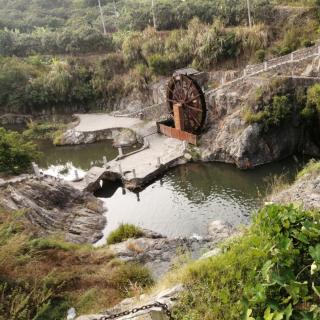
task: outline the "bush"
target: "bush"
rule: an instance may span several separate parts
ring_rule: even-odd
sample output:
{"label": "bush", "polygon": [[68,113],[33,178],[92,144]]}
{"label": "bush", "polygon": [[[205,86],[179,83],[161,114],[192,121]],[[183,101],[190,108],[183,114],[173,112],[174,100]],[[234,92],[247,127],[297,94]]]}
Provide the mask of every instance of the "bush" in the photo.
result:
{"label": "bush", "polygon": [[145,234],[144,233],[140,228],[130,224],[121,224],[117,229],[110,233],[110,234],[107,239],[107,243],[110,244],[115,244],[127,240],[131,238],[137,238],[141,237]]}
{"label": "bush", "polygon": [[314,46],[315,44],[313,41],[309,40],[304,40],[302,44],[303,46],[307,48],[310,47]]}
{"label": "bush", "polygon": [[253,112],[250,108],[246,108],[243,116],[245,121],[249,123],[262,123],[266,130],[273,126],[279,126],[292,112],[293,107],[287,96],[279,96],[277,95],[272,98],[272,102],[270,104],[262,106],[263,110],[257,112]]}
{"label": "bush", "polygon": [[159,54],[155,54],[151,56],[150,55],[148,62],[149,65],[153,73],[157,75],[161,75],[165,76],[168,75],[174,71],[175,67],[174,61],[170,61],[172,60],[167,56]]}
{"label": "bush", "polygon": [[31,142],[27,141],[24,136],[16,132],[12,132],[6,131],[4,128],[0,128],[0,172],[10,173],[17,174],[25,172],[30,168],[31,162],[36,160],[39,158],[40,154],[37,149],[37,146]]}
{"label": "bush", "polygon": [[320,112],[320,84],[315,84],[315,85],[309,88],[307,94],[307,107],[313,108],[318,112]]}
{"label": "bush", "polygon": [[256,52],[256,60],[259,62],[263,62],[265,59],[266,55],[266,51],[262,49],[261,49],[257,51]]}
{"label": "bush", "polygon": [[30,248],[38,250],[47,250],[54,249],[66,251],[73,250],[74,250],[80,247],[79,246],[69,243],[66,242],[48,238],[36,238],[38,239],[31,240],[29,243]]}
{"label": "bush", "polygon": [[246,107],[243,114],[243,118],[247,123],[251,124],[256,123],[260,123],[264,121],[268,117],[268,113],[265,111],[260,111],[256,113],[251,110],[250,108]]}
{"label": "bush", "polygon": [[62,130],[66,128],[66,125],[59,123],[39,123],[31,121],[27,123],[28,129],[23,132],[23,135],[30,139],[36,140],[35,139],[53,140],[55,137],[57,132],[60,131],[58,132],[64,131]]}
{"label": "bush", "polygon": [[176,319],[213,319],[218,320],[259,319],[319,319],[320,315],[319,299],[320,279],[319,275],[320,269],[320,212],[303,211],[293,206],[270,205],[262,209],[255,218],[252,225],[242,236],[231,241],[223,246],[223,253],[210,259],[194,263],[185,270],[183,280],[187,290],[175,311]]}
{"label": "bush", "polygon": [[293,51],[295,51],[289,47],[284,47],[280,49],[279,54],[281,56],[283,56],[289,54]]}
{"label": "bush", "polygon": [[298,178],[300,178],[306,175],[311,174],[316,174],[320,173],[320,162],[315,160],[311,160],[298,174]]}

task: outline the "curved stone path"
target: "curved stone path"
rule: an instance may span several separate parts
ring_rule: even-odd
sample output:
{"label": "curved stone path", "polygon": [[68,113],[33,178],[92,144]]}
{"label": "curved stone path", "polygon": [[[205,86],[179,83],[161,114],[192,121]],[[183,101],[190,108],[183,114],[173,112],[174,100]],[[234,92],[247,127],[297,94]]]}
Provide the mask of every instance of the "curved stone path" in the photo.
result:
{"label": "curved stone path", "polygon": [[78,182],[73,182],[72,185],[78,189],[91,191],[97,188],[101,180],[106,180],[111,177],[121,179],[126,186],[130,189],[134,189],[141,188],[169,168],[176,165],[187,161],[184,156],[186,147],[182,141],[171,138],[158,134],[155,122],[143,121],[135,118],[115,117],[105,114],[78,114],[77,116],[81,122],[72,130],[79,132],[91,132],[119,128],[126,128],[132,130],[141,137],[147,139],[148,147],[139,152],[119,160],[113,160],[108,163],[108,168],[95,167],[91,168],[83,180]]}

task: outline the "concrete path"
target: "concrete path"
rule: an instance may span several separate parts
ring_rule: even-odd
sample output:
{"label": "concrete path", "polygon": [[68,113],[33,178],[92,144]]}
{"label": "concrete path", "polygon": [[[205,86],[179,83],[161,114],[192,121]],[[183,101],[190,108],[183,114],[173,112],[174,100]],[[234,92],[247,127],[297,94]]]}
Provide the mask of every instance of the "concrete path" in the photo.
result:
{"label": "concrete path", "polygon": [[108,129],[119,128],[127,128],[132,130],[142,137],[147,137],[149,147],[140,152],[131,155],[121,160],[113,160],[109,162],[107,168],[94,167],[90,169],[82,181],[72,183],[73,186],[79,189],[92,191],[98,188],[101,180],[108,180],[121,179],[126,187],[130,189],[139,189],[169,168],[180,163],[187,162],[184,156],[186,149],[186,145],[181,141],[158,134],[156,128],[155,122],[148,122],[133,118],[118,118],[103,114],[87,114],[85,115],[77,115],[81,122],[73,129],[80,132],[91,132]]}
{"label": "concrete path", "polygon": [[78,125],[73,129],[80,132],[91,132],[112,129],[123,128],[127,128],[135,131],[138,135],[143,136],[156,132],[156,122],[144,121],[137,118],[118,117],[114,117],[107,114],[76,114],[76,116],[80,121]]}

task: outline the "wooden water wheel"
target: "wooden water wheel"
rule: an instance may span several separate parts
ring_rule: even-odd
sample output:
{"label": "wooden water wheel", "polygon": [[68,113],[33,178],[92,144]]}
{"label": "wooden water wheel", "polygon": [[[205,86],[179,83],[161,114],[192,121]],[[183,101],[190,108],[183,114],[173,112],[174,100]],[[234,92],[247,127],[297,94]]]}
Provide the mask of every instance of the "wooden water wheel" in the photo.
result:
{"label": "wooden water wheel", "polygon": [[177,105],[181,106],[182,114],[182,118],[184,131],[197,135],[200,134],[204,126],[206,118],[206,108],[205,97],[203,92],[198,84],[196,80],[192,79],[189,75],[179,74],[172,77],[168,84],[167,89],[167,100],[169,108],[170,113],[173,114],[174,112],[174,106]]}

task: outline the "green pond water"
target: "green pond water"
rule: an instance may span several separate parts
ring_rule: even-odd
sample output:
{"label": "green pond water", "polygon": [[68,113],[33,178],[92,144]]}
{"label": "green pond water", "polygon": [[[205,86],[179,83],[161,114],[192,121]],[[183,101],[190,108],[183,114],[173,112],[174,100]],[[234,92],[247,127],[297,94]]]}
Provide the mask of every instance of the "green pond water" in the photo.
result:
{"label": "green pond water", "polygon": [[[272,177],[276,175],[285,175],[285,180],[289,182],[293,180],[297,172],[309,159],[292,158],[248,171],[241,171],[233,166],[219,163],[193,163],[172,169],[140,193],[134,193],[124,189],[119,184],[111,183],[105,183],[103,187],[96,192],[96,196],[103,199],[108,209],[106,216],[108,222],[104,232],[107,235],[121,223],[130,223],[159,232],[168,236],[187,236],[198,235],[203,236],[207,235],[208,225],[215,220],[222,220],[234,225],[245,224],[249,222],[251,216],[261,205],[271,183]],[[39,165],[46,168],[51,165],[55,166],[64,164],[71,161],[73,166],[86,171],[90,166],[91,162],[98,163],[102,161],[102,157],[106,156],[111,161],[117,154],[117,150],[113,148],[111,142],[103,142],[97,144],[69,147],[55,147],[47,143],[41,143],[40,148],[45,155]]]}

